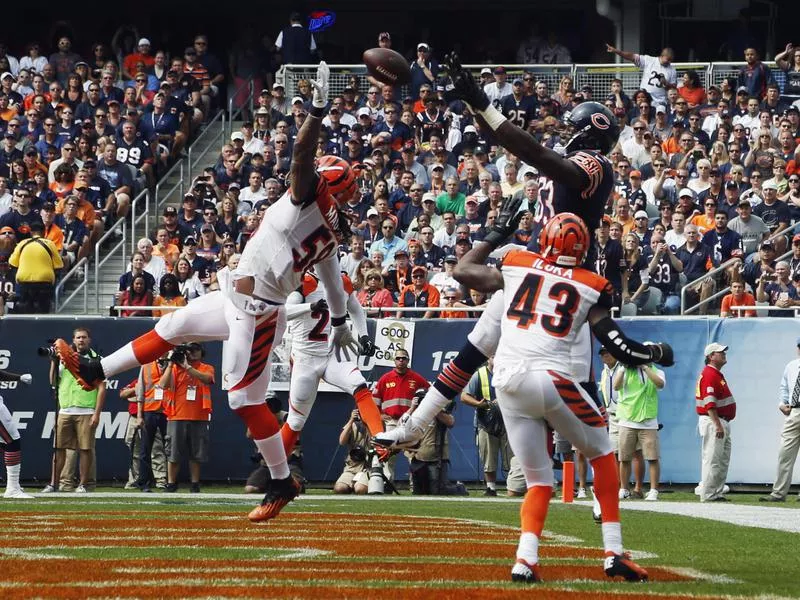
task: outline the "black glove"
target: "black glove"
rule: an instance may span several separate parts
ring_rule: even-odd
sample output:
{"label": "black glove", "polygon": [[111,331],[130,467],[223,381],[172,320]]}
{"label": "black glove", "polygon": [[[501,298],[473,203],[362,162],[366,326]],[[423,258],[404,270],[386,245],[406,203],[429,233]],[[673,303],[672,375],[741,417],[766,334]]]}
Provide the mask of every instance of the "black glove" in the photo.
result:
{"label": "black glove", "polygon": [[490,104],[490,100],[476,82],[470,72],[462,67],[458,55],[454,52],[445,56],[444,63],[453,84],[453,90],[449,92],[450,96],[464,101],[470,105],[473,109],[481,111],[485,110]]}
{"label": "black glove", "polygon": [[653,344],[648,346],[650,349],[652,361],[662,366],[667,367],[675,365],[673,349],[666,343],[661,343]]}
{"label": "black glove", "polygon": [[523,213],[519,210],[523,201],[522,197],[513,197],[504,200],[500,208],[499,213],[494,223],[490,228],[483,241],[490,244],[493,248],[497,248],[502,243],[517,230]]}
{"label": "black glove", "polygon": [[328,311],[328,305],[325,299],[323,298],[311,304],[310,307],[312,313],[318,313]]}
{"label": "black glove", "polygon": [[415,407],[419,406],[420,402],[422,401],[426,394],[428,390],[420,388],[421,389],[417,389],[413,396],[412,401],[412,406]]}
{"label": "black glove", "polygon": [[359,339],[359,344],[361,347],[361,356],[371,357],[375,355],[377,348],[375,344],[368,335],[362,335]]}

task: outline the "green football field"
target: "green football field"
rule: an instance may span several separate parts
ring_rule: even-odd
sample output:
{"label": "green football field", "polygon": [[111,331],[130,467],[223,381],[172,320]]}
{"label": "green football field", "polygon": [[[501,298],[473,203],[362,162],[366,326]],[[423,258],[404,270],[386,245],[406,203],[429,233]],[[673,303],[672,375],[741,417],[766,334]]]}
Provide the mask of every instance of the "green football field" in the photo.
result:
{"label": "green football field", "polygon": [[[325,492],[309,493],[288,506],[276,520],[258,526],[247,522],[246,514],[259,498],[234,494],[123,494],[106,492],[81,496],[68,494],[0,503],[2,575],[0,583],[3,598],[213,597],[306,598],[511,598],[531,595],[531,587],[511,583],[509,575],[516,547],[520,500],[503,498],[335,497]],[[540,555],[544,582],[534,587],[540,598],[727,597],[795,598],[800,596],[800,567],[795,557],[800,544],[799,534],[693,517],[631,509],[623,502],[623,530],[625,546],[652,575],[646,585],[610,581],[602,573],[600,528],[592,521],[589,505],[552,502]],[[756,495],[734,494],[732,505],[701,506],[691,494],[675,494],[658,503],[660,510],[703,508],[716,518],[742,511],[739,519],[800,531],[800,502],[758,507]]]}

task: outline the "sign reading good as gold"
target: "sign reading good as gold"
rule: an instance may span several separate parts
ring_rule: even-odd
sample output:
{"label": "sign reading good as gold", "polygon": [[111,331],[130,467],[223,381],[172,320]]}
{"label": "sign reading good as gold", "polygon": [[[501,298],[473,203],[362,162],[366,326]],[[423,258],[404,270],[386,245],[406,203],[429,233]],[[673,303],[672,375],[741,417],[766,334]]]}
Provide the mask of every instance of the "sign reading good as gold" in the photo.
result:
{"label": "sign reading good as gold", "polygon": [[394,354],[399,349],[405,349],[413,361],[413,348],[415,325],[414,321],[407,321],[391,319],[378,319],[376,323],[375,343],[377,348],[374,358],[375,364],[394,367]]}

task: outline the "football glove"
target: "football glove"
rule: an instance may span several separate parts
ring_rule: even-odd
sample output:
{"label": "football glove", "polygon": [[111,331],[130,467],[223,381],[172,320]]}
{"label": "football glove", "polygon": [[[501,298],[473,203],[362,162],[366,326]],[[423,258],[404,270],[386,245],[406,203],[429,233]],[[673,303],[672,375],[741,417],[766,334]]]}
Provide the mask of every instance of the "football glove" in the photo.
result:
{"label": "football glove", "polygon": [[490,228],[483,241],[490,244],[493,249],[498,247],[502,243],[517,230],[523,213],[519,210],[524,199],[520,196],[505,199],[500,208],[499,213],[494,223]]}
{"label": "football glove", "polygon": [[471,73],[462,67],[458,55],[454,52],[445,56],[444,63],[454,88],[447,94],[451,97],[462,100],[468,104],[475,111],[484,111],[490,105],[490,101],[479,85],[475,81]]}
{"label": "football glove", "polygon": [[321,61],[317,69],[316,79],[309,81],[313,88],[312,106],[319,108],[323,108],[327,106],[328,100],[330,70],[325,61]]}
{"label": "football glove", "polygon": [[20,381],[26,385],[30,385],[32,382],[32,375],[27,373],[25,374],[20,375]]}
{"label": "football glove", "polygon": [[670,345],[662,342],[647,346],[650,350],[652,359],[655,363],[665,367],[669,367],[675,364],[673,351]]}
{"label": "football glove", "polygon": [[325,299],[323,298],[309,305],[312,313],[319,313],[323,312],[328,311],[328,305]]}
{"label": "football glove", "polygon": [[353,336],[351,331],[347,323],[342,323],[344,324],[334,326],[332,329],[333,337],[332,341],[333,345],[343,349],[347,349],[357,356],[361,349],[358,342]]}
{"label": "football glove", "polygon": [[367,357],[371,357],[375,355],[377,348],[373,341],[372,341],[368,335],[363,335],[359,337],[358,341],[361,348],[361,355]]}

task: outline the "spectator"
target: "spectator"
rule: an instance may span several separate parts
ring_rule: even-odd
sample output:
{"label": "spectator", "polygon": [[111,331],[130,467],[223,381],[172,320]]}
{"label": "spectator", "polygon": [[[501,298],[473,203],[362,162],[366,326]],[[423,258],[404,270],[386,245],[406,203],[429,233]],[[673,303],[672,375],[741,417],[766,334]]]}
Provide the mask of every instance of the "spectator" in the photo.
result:
{"label": "spectator", "polygon": [[[176,275],[167,272],[161,279],[159,286],[159,293],[153,301],[153,306],[171,306],[178,307],[185,306],[187,302],[180,289],[179,282]],[[161,317],[173,311],[169,310],[153,310],[153,317]]]}
{"label": "spectator", "polygon": [[649,250],[644,253],[645,258],[648,262],[649,280],[650,286],[660,291],[659,313],[669,315],[680,314],[680,297],[677,292],[678,276],[683,270],[683,265],[665,241],[663,235],[655,232],[651,237]]}
{"label": "spectator", "polygon": [[[442,214],[443,227],[436,232],[433,237],[433,244],[439,247],[446,252],[451,251],[457,239],[456,232],[456,213],[451,211],[447,211]],[[421,238],[424,246],[425,239]]]}
{"label": "spectator", "polygon": [[388,267],[394,264],[395,253],[401,250],[407,252],[408,247],[405,241],[395,235],[396,227],[395,222],[391,219],[384,219],[381,225],[382,233],[382,237],[373,242],[370,246],[370,253],[375,252],[382,252],[384,257],[384,266]]}
{"label": "spectator", "polygon": [[770,234],[770,229],[761,218],[752,214],[752,209],[750,201],[746,199],[739,199],[737,212],[738,216],[729,222],[728,227],[740,235],[743,251],[746,257],[752,255],[756,252],[763,241],[766,241]]}
{"label": "spectator", "polygon": [[663,390],[665,383],[665,373],[651,364],[636,367],[623,366],[615,371],[613,378],[613,388],[619,392],[616,414],[619,430],[619,453],[621,489],[619,495],[620,499],[632,497],[628,485],[631,473],[631,463],[636,448],[640,443],[643,458],[649,463],[650,489],[644,500],[657,501],[659,496],[660,459],[658,411],[658,390]]}
{"label": "spectator", "polygon": [[638,54],[617,49],[611,45],[606,44],[607,51],[633,63],[642,70],[642,79],[639,87],[647,92],[652,98],[654,103],[667,105],[666,88],[677,86],[677,73],[671,62],[675,54],[671,48],[664,48],[658,57]]}
{"label": "spectator", "polygon": [[785,202],[778,201],[777,196],[777,185],[773,182],[766,182],[762,185],[763,195],[763,202],[754,207],[753,214],[761,218],[764,223],[770,230],[770,237],[774,244],[779,255],[786,251],[787,240],[785,235],[776,236],[776,234],[781,232],[787,229],[791,220],[788,207]]}
{"label": "spectator", "polygon": [[759,55],[756,49],[752,47],[745,49],[744,56],[746,64],[739,69],[737,85],[745,87],[748,94],[759,99],[765,97],[767,85],[771,83],[775,83],[774,77],[770,69],[760,60]]}
{"label": "spectator", "polygon": [[187,302],[205,294],[206,290],[192,267],[191,263],[187,258],[183,256],[179,258],[174,271],[178,281],[178,289]]}
{"label": "spectator", "polygon": [[74,69],[76,63],[81,61],[81,57],[77,54],[71,51],[71,42],[70,38],[66,36],[61,36],[57,42],[58,52],[54,53],[49,57],[48,64],[55,69],[55,74],[58,80],[62,85],[66,85],[67,79],[69,75]]}
{"label": "spectator", "polygon": [[[783,309],[800,306],[800,295],[795,284],[790,278],[791,273],[789,263],[785,261],[780,261],[775,264],[775,274],[762,274],[758,281],[756,292],[756,299],[760,302],[768,302],[772,306]],[[787,310],[770,310],[769,317],[794,317],[794,312]]]}
{"label": "spectator", "polygon": [[[777,476],[771,494],[758,499],[763,502],[785,502],[791,485],[792,473],[800,445],[800,359],[795,358],[785,366],[779,389],[779,409],[785,418],[781,436],[781,445],[778,456]],[[795,344],[800,354],[800,338]]]}
{"label": "spectator", "polygon": [[476,409],[474,425],[476,432],[476,443],[483,468],[486,487],[484,496],[496,496],[496,476],[498,461],[498,452],[501,452],[503,471],[508,475],[510,458],[514,455],[509,447],[501,412],[497,403],[495,391],[491,383],[493,368],[493,357],[489,357],[487,364],[477,370],[472,376],[460,399],[463,403]]}
{"label": "spectator", "polygon": [[[425,267],[417,266],[412,269],[412,284],[405,287],[400,294],[399,307],[440,307],[440,292],[426,281],[427,271]],[[410,313],[405,313],[405,311],[398,311],[397,317],[400,318],[405,316],[417,318],[435,318],[437,316],[435,311],[427,310],[420,317],[418,312]]]}
{"label": "spectator", "polygon": [[740,235],[729,228],[727,213],[720,209],[716,209],[713,227],[704,234],[702,240],[702,244],[710,249],[712,253],[711,257],[714,265],[717,266],[726,262],[735,255],[742,256],[742,243]]}
{"label": "spectator", "polygon": [[507,75],[504,66],[496,66],[492,72],[494,76],[494,81],[485,85],[483,89],[490,101],[494,103],[500,103],[506,97],[513,93],[512,85],[507,82]]}
{"label": "spectator", "polygon": [[624,269],[622,273],[622,314],[635,315],[639,312],[646,314],[654,314],[660,300],[660,293],[657,299],[655,294],[651,294],[648,262],[642,255],[639,239],[634,233],[626,234],[623,241],[624,257]]}
{"label": "spectator", "polygon": [[137,250],[143,255],[144,261],[144,270],[151,274],[155,281],[155,290],[160,284],[160,280],[167,271],[166,261],[160,256],[155,256],[153,252],[154,244],[147,238],[141,238],[137,243]]}
{"label": "spectator", "polygon": [[[46,493],[58,491],[59,487],[66,487],[65,475],[66,449],[77,450],[79,457],[79,484],[75,489],[75,493],[86,493],[92,465],[95,461],[95,434],[105,402],[106,390],[106,383],[102,380],[94,391],[85,391],[74,377],[62,364],[58,364],[58,373],[56,374],[55,363],[51,363],[50,378],[51,385],[58,387],[59,408],[56,427],[56,436],[54,477],[42,491]],[[91,339],[89,330],[79,326],[73,332],[73,345],[81,356],[89,358],[99,358],[98,354],[91,348]]]}
{"label": "spectator", "polygon": [[458,260],[456,256],[452,254],[448,254],[444,259],[443,264],[444,270],[434,274],[430,281],[430,285],[436,288],[441,296],[447,288],[460,289],[460,283],[454,278],[453,273]]}
{"label": "spectator", "polygon": [[705,91],[701,84],[699,76],[694,69],[690,69],[683,73],[682,81],[682,85],[677,88],[680,96],[686,100],[690,109],[697,107],[705,103],[706,96]]}
{"label": "spectator", "polygon": [[30,226],[31,238],[20,241],[15,247],[8,261],[11,266],[17,269],[16,276],[17,288],[19,296],[15,308],[16,312],[21,313],[46,314],[50,312],[54,294],[54,285],[57,273],[64,265],[56,245],[51,241],[43,237],[44,227],[42,221],[33,221]]}
{"label": "spectator", "polygon": [[397,299],[402,289],[406,286],[412,284],[411,273],[413,265],[410,264],[408,250],[400,249],[395,252],[395,261],[394,265],[390,265],[385,271],[384,282],[388,291],[392,294],[393,298]]}
{"label": "spectator", "polygon": [[171,401],[166,407],[167,423],[167,431],[165,449],[168,461],[168,481],[166,491],[173,492],[178,490],[177,481],[181,462],[185,457],[189,463],[191,485],[189,490],[193,493],[200,493],[200,465],[208,460],[210,441],[210,423],[212,408],[212,403],[210,386],[215,382],[215,370],[213,366],[202,362],[204,350],[201,344],[194,342],[189,344],[183,353],[179,352],[171,356],[172,365],[164,371],[159,383],[164,390],[169,390]]}
{"label": "spectator", "polygon": [[344,470],[334,484],[333,494],[347,494],[354,493],[358,495],[367,494],[369,479],[368,450],[370,438],[369,432],[361,419],[358,409],[354,409],[349,419],[343,428],[339,436],[339,445],[347,447],[347,456],[345,460]]}
{"label": "spectator", "polygon": [[340,259],[340,268],[349,275],[352,281],[356,278],[359,264],[365,257],[364,250],[364,239],[358,234],[353,234],[350,239],[349,248],[351,251]]}
{"label": "spectator", "polygon": [[736,417],[736,402],[730,391],[726,379],[722,376],[721,369],[726,363],[726,353],[729,347],[715,342],[706,346],[704,350],[705,366],[700,375],[696,388],[696,411],[699,416],[699,429],[702,441],[702,458],[700,492],[701,502],[729,502],[723,494],[723,488],[728,472],[731,448],[730,422]]}
{"label": "spectator", "polygon": [[317,51],[316,43],[313,35],[302,25],[302,18],[299,12],[294,12],[290,15],[289,26],[283,29],[278,35],[275,41],[275,48],[280,54],[279,64],[308,64],[314,61],[313,57]]}
{"label": "spectator", "polygon": [[[145,307],[154,305],[154,297],[152,291],[147,288],[147,280],[143,274],[139,274],[133,276],[129,287],[118,296],[117,305],[122,306],[133,307],[140,306]],[[124,317],[152,316],[152,311],[149,309],[133,309],[131,310],[122,310],[119,316]]]}
{"label": "spectator", "polygon": [[731,282],[730,289],[730,293],[723,297],[720,312],[720,317],[724,318],[757,317],[756,310],[735,310],[730,307],[737,306],[756,306],[755,297],[750,293],[745,291],[745,286],[743,281],[737,279]]}
{"label": "spectator", "polygon": [[704,301],[710,297],[714,290],[714,281],[710,278],[703,279],[697,283],[709,270],[713,262],[712,256],[714,246],[710,246],[700,242],[698,227],[690,224],[684,229],[685,243],[674,253],[683,266],[683,274],[686,279],[685,287],[686,307],[690,307],[699,302],[703,302],[698,314],[706,314],[708,306]]}
{"label": "spectator", "polygon": [[380,309],[394,307],[394,301],[390,292],[384,288],[383,277],[379,270],[372,268],[366,272],[365,278],[365,284],[358,293],[357,297],[359,302],[365,308],[366,316],[374,318],[379,318],[385,313]]}
{"label": "spectator", "polygon": [[794,46],[789,42],[783,51],[775,55],[774,59],[777,65],[785,74],[785,79],[784,88],[782,94],[783,98],[790,102],[795,102],[800,100],[800,46]]}
{"label": "spectator", "polygon": [[435,81],[439,72],[439,65],[437,61],[431,57],[431,52],[430,47],[426,42],[417,43],[417,49],[416,58],[410,65],[411,74],[410,89],[410,94],[413,99],[420,97],[420,88],[425,84],[432,85]]}
{"label": "spectator", "polygon": [[125,217],[129,211],[134,182],[130,172],[125,165],[117,161],[117,147],[113,141],[108,141],[103,151],[103,158],[97,162],[97,175],[109,184],[115,200],[115,214],[116,220]]}

